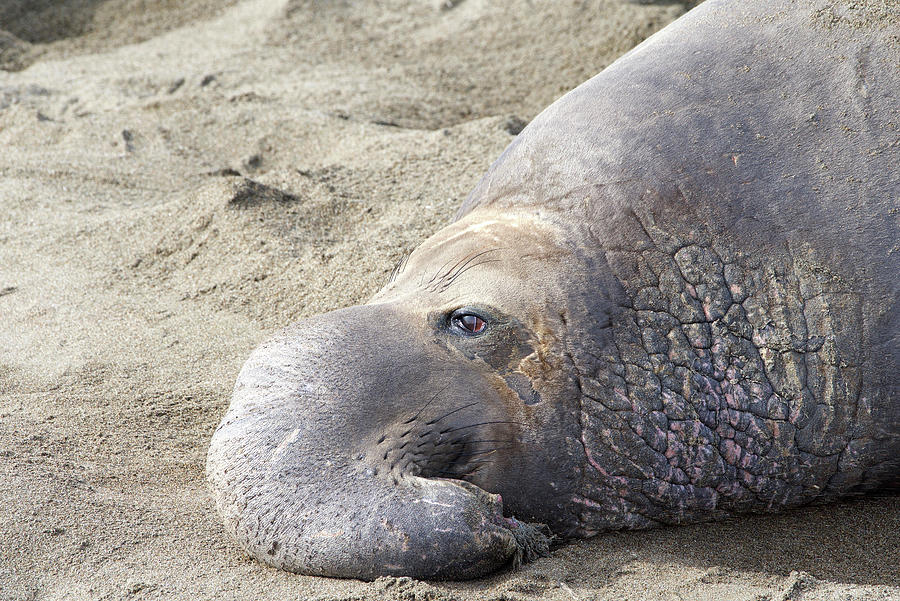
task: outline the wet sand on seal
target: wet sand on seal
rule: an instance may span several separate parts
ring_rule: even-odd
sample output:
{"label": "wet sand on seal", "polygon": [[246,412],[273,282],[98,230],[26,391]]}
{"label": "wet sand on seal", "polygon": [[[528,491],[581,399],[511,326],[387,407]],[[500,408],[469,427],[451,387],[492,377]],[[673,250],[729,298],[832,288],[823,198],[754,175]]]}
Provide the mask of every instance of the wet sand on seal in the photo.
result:
{"label": "wet sand on seal", "polygon": [[428,583],[389,578],[370,583],[303,577],[268,569],[243,555],[224,535],[205,488],[203,468],[208,439],[224,412],[236,374],[251,349],[279,327],[300,318],[363,300],[379,288],[400,256],[447,222],[486,167],[537,112],[685,10],[681,4],[641,6],[610,0],[489,2],[485,0],[364,2],[159,0],[8,0],[0,9],[0,110],[0,599],[562,599],[900,599],[900,498],[887,496],[775,515],[637,533],[617,533],[569,544],[524,569],[469,583]]}

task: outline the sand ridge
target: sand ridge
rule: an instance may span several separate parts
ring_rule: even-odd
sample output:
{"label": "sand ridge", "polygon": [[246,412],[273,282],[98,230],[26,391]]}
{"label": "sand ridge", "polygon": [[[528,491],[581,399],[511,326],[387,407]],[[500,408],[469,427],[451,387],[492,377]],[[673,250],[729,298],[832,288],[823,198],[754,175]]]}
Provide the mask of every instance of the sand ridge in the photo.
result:
{"label": "sand ridge", "polygon": [[408,599],[900,599],[900,502],[889,496],[783,514],[648,532],[611,534],[565,546],[521,570],[470,583],[425,583],[391,577],[368,583],[302,577],[271,570],[244,556],[224,535],[205,487],[203,470],[208,440],[227,405],[234,378],[251,349],[280,327],[303,317],[365,300],[383,284],[397,259],[447,222],[488,165],[539,110],[685,11],[680,3],[641,6],[612,0],[414,1],[208,0],[9,1],[0,11],[0,91],[0,415],[0,599],[193,599],[197,598]]}

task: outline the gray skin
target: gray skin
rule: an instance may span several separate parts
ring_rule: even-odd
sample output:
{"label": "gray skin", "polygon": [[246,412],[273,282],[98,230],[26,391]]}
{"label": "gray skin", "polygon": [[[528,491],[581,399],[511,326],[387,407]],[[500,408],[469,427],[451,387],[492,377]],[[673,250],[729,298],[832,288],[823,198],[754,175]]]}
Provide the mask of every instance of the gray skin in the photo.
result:
{"label": "gray skin", "polygon": [[[528,522],[543,522],[559,537],[587,537],[606,530],[695,522],[747,512],[793,507],[900,485],[900,326],[898,248],[900,50],[893,22],[866,23],[878,10],[858,3],[848,27],[815,2],[709,0],[540,113],[493,165],[463,205],[455,222],[428,239],[399,267],[391,282],[369,302],[291,325],[252,353],[239,376],[229,410],[211,442],[207,472],[225,528],[247,552],[265,563],[299,573],[367,579],[389,574],[427,578],[473,578],[546,550],[546,538]],[[479,334],[466,331],[464,315],[477,315],[487,324]]]}

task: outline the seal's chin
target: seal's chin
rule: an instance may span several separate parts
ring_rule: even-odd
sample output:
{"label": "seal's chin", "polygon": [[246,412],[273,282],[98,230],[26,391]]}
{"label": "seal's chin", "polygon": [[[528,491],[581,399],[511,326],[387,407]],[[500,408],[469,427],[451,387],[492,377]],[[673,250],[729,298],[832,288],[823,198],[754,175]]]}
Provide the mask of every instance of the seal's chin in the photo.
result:
{"label": "seal's chin", "polygon": [[515,546],[508,560],[509,566],[516,568],[520,565],[549,554],[549,547],[553,537],[549,529],[545,525],[523,522],[511,517],[504,516],[502,495],[492,494],[474,484],[464,480],[443,478],[434,480],[451,482],[467,490],[484,508],[485,515],[489,516],[492,524],[507,531],[512,536]]}

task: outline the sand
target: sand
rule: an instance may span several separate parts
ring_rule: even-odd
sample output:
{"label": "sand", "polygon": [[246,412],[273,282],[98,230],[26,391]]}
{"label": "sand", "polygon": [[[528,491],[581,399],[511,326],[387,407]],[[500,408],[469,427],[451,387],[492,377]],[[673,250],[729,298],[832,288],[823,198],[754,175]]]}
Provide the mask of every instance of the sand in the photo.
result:
{"label": "sand", "polygon": [[569,544],[520,570],[469,583],[428,583],[389,578],[370,583],[302,577],[267,568],[248,558],[226,538],[204,485],[204,461],[209,438],[225,410],[236,374],[251,349],[278,328],[302,317],[365,300],[384,283],[396,259],[445,223],[488,165],[538,111],[684,11],[684,3],[639,5],[610,0],[305,1],[301,0],[5,0],[0,7],[0,162],[0,600],[12,599],[735,599],[900,599],[900,498],[888,496],[714,524],[603,536]]}

